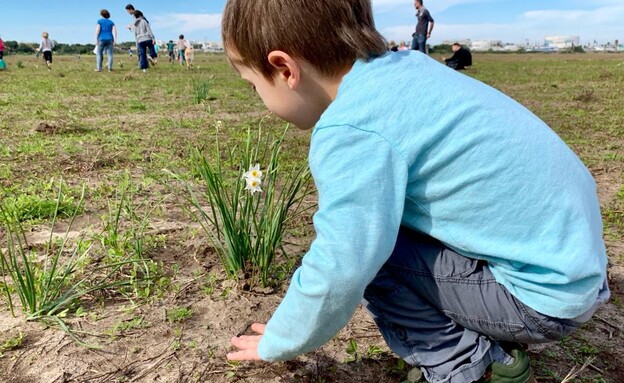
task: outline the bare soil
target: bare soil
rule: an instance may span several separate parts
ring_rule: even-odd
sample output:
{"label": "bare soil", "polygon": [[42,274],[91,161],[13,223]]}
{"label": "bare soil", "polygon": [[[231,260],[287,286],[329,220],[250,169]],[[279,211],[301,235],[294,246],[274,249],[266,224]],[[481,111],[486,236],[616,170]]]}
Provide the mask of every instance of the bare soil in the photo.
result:
{"label": "bare soil", "polygon": [[[180,267],[175,279],[178,287],[161,300],[133,305],[125,300],[94,300],[89,308],[96,316],[70,320],[72,327],[80,332],[88,343],[100,345],[100,350],[88,349],[77,344],[57,327],[23,321],[23,317],[13,318],[7,310],[0,312],[0,339],[6,339],[21,332],[25,335],[23,347],[6,353],[0,360],[0,381],[11,383],[198,382],[400,382],[405,379],[407,370],[387,348],[376,327],[366,312],[360,308],[349,325],[333,340],[318,351],[285,363],[263,364],[244,363],[237,365],[228,364],[225,359],[231,336],[248,332],[252,321],[266,321],[279,303],[285,287],[267,293],[244,290],[241,285],[226,278],[210,246],[200,238],[185,239],[183,233],[191,223],[172,221],[154,222],[154,230],[167,234],[167,244],[152,255],[153,259]],[[610,269],[610,285],[614,299],[599,310],[595,318],[566,341],[530,349],[541,382],[554,382],[574,368],[580,368],[587,360],[592,361],[580,374],[591,381],[624,382],[624,366],[621,362],[624,351],[623,332],[624,268],[620,262],[612,262]],[[609,200],[617,185],[606,174],[597,177],[600,195]],[[193,311],[189,319],[174,324],[167,320],[167,311],[186,306]],[[621,241],[607,241],[610,257],[621,261],[624,251]],[[212,291],[208,295],[197,275],[214,274]],[[48,230],[30,234],[30,243],[46,241],[50,235]],[[346,351],[349,339],[356,339],[359,355],[354,359]],[[122,331],[112,331],[121,324],[130,323],[139,318],[142,324]],[[367,353],[371,346],[379,346],[381,353]]]}

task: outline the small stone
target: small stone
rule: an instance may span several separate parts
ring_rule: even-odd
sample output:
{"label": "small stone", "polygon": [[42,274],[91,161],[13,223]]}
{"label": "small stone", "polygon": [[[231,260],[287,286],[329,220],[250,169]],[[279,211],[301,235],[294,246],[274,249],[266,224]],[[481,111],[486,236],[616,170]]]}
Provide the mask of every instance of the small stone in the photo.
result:
{"label": "small stone", "polygon": [[265,295],[269,295],[274,293],[274,288],[270,286],[264,287],[264,288],[257,286],[253,288],[253,290],[254,292]]}

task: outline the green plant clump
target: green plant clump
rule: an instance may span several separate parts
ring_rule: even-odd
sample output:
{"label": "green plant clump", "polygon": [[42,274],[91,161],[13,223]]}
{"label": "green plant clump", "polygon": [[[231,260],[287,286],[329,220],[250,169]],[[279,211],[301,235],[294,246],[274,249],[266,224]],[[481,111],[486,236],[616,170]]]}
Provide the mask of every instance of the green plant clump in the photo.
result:
{"label": "green plant clump", "polygon": [[81,212],[80,205],[75,203],[74,198],[62,195],[60,200],[50,199],[36,195],[21,194],[17,196],[8,197],[3,201],[4,209],[13,213],[10,215],[0,217],[0,222],[6,222],[6,219],[13,219],[19,222],[38,220],[51,218],[55,215],[66,218],[72,216]]}
{"label": "green plant clump", "polygon": [[181,307],[179,308],[175,308],[166,312],[166,317],[168,322],[171,323],[181,322],[191,317],[193,313],[191,309],[186,307]]}
{"label": "green plant clump", "polygon": [[2,279],[0,286],[0,293],[5,293],[11,313],[15,316],[13,293],[18,296],[22,310],[27,316],[27,320],[50,320],[55,323],[79,343],[88,347],[94,347],[80,341],[69,328],[63,319],[70,311],[78,308],[79,299],[90,293],[129,284],[127,280],[116,280],[114,277],[119,269],[126,261],[94,268],[86,273],[83,266],[90,258],[91,242],[81,238],[71,247],[69,243],[69,232],[76,217],[75,212],[81,209],[86,189],[83,187],[80,201],[60,241],[54,238],[53,234],[61,203],[64,199],[62,191],[63,187],[61,180],[53,213],[52,228],[49,239],[42,255],[30,250],[24,229],[17,217],[18,212],[14,205],[4,206],[0,204],[0,221],[4,223],[6,232],[5,243],[0,246],[0,275]]}
{"label": "green plant clump", "polygon": [[163,293],[162,289],[168,282],[163,273],[161,264],[149,258],[147,253],[158,240],[145,233],[151,214],[158,205],[146,208],[150,210],[144,215],[139,215],[139,209],[146,206],[135,206],[133,188],[127,175],[123,175],[115,194],[115,198],[109,201],[109,213],[102,217],[104,230],[97,237],[106,254],[105,261],[108,265],[123,264],[118,273],[129,283],[119,290],[123,295],[130,294],[136,297],[146,298],[155,293]]}
{"label": "green plant clump", "polygon": [[[241,273],[251,279],[250,285],[255,285],[258,275],[264,288],[268,285],[270,272],[276,252],[281,246],[286,223],[290,219],[303,211],[301,204],[305,196],[309,194],[310,171],[305,163],[290,171],[286,171],[280,167],[281,143],[288,127],[279,139],[264,134],[260,128],[254,144],[250,128],[242,147],[229,146],[223,161],[217,128],[216,151],[212,157],[216,160],[216,165],[211,164],[207,158],[196,150],[192,158],[195,169],[205,187],[204,197],[208,200],[210,207],[207,211],[189,184],[185,182],[188,193],[188,200],[198,215],[198,219],[208,236],[212,241],[229,276],[235,278]],[[253,168],[262,177],[247,177]],[[262,172],[259,164],[267,164]],[[182,180],[180,176],[174,175],[177,179]],[[249,168],[244,177],[243,172]]]}
{"label": "green plant clump", "polygon": [[199,79],[192,81],[193,93],[193,100],[195,104],[200,104],[206,100],[208,100],[211,86],[212,78],[207,80]]}

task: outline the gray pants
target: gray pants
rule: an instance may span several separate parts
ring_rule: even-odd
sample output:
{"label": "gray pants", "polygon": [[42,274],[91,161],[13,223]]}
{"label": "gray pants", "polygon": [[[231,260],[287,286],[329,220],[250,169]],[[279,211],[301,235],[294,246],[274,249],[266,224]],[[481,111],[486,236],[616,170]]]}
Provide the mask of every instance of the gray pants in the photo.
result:
{"label": "gray pants", "polygon": [[543,343],[559,340],[573,331],[590,318],[600,304],[608,299],[609,293],[606,282],[595,305],[588,312],[573,320],[553,318],[539,313],[519,301],[509,293],[505,287],[497,283],[486,262],[467,258],[447,248],[437,240],[405,228],[401,228],[393,254],[367,288],[364,297],[364,304],[372,315],[389,347],[408,363],[420,366],[428,382],[445,383],[463,383],[475,381],[482,377],[487,367],[494,361],[507,362],[511,360],[496,341],[506,341],[526,343]]}

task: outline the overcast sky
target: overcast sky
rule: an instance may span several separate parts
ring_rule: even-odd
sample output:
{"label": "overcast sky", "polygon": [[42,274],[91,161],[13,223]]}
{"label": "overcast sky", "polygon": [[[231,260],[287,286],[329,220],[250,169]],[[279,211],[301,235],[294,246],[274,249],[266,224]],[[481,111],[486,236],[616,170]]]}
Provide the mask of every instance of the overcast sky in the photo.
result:
{"label": "overcast sky", "polygon": [[[624,43],[624,0],[552,0],[548,1],[528,0],[424,0],[435,21],[435,27],[430,43],[435,44],[445,40],[473,39],[502,40],[509,43],[541,42],[545,36],[558,35],[579,35],[582,43],[597,41],[603,43],[618,40]],[[95,27],[101,6],[110,10],[112,20],[119,26],[119,41],[131,41],[135,36],[124,27],[133,20],[124,10],[127,0],[101,1],[75,1],[26,0],[9,5],[3,3],[0,35],[5,40],[38,41],[43,30],[48,31],[54,40],[64,43],[93,43]],[[152,25],[157,38],[163,40],[176,39],[181,32],[193,40],[219,41],[221,13],[226,0],[187,0],[179,1],[157,0],[142,0],[134,3],[136,8],[142,10]],[[413,1],[397,0],[373,0],[377,27],[388,40],[409,40],[415,24]]]}

